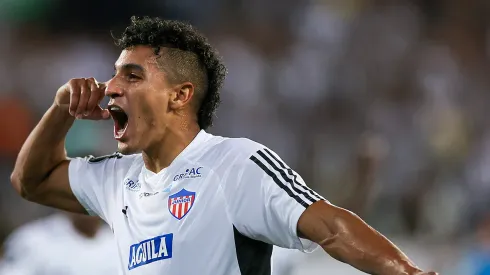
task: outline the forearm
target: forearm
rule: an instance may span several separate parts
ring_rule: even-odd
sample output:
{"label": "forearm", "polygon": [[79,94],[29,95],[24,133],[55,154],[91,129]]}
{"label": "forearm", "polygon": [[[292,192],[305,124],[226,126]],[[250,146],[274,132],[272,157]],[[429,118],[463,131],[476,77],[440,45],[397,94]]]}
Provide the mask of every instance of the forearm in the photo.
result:
{"label": "forearm", "polygon": [[26,191],[43,181],[55,167],[67,158],[64,145],[65,138],[68,131],[74,122],[74,118],[67,112],[54,104],[44,115],[38,124],[31,133],[23,145],[18,155],[14,169],[11,178],[15,188],[21,191]]}
{"label": "forearm", "polygon": [[335,258],[369,274],[380,275],[414,275],[421,272],[395,245],[351,212],[341,209],[339,209],[328,223],[332,235],[320,243],[326,252]]}

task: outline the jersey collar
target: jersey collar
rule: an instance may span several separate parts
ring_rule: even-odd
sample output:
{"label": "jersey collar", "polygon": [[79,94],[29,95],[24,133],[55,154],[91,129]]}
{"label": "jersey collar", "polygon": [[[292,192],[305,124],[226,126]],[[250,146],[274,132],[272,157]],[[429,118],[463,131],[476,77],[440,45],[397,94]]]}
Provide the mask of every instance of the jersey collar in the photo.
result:
{"label": "jersey collar", "polygon": [[211,138],[211,134],[209,134],[203,130],[200,130],[196,137],[192,140],[190,144],[178,155],[174,161],[175,162],[176,160],[184,157],[190,153],[196,148]]}
{"label": "jersey collar", "polygon": [[163,169],[158,173],[154,173],[146,168],[144,164],[143,163],[143,168],[142,170],[146,179],[148,180],[156,175],[161,175],[165,174],[168,169],[170,167],[177,162],[182,159],[185,159],[188,155],[194,151],[194,149],[198,147],[205,142],[211,138],[212,138],[212,135],[207,133],[205,130],[200,130],[197,135],[191,142],[187,147],[185,147],[183,151],[174,159],[170,165],[170,166]]}

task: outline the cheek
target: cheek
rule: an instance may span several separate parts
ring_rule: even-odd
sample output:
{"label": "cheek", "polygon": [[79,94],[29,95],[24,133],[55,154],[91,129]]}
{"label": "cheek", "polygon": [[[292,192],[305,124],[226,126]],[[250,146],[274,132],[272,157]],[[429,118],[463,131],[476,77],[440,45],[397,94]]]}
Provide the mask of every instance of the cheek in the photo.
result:
{"label": "cheek", "polygon": [[146,101],[142,101],[140,105],[140,111],[141,111],[139,119],[141,120],[141,119],[146,121],[151,120],[153,120],[153,112],[150,104]]}
{"label": "cheek", "polygon": [[139,104],[139,109],[140,111],[137,118],[140,124],[143,124],[151,127],[155,127],[157,125],[161,124],[164,120],[167,108],[165,98],[157,98],[151,97],[153,98],[146,98],[142,100]]}

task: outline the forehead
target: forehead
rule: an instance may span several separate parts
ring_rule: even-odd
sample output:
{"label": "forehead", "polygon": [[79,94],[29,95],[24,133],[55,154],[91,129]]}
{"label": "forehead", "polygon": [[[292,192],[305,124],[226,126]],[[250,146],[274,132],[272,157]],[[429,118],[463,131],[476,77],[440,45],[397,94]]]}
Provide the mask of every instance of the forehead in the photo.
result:
{"label": "forehead", "polygon": [[135,47],[124,49],[121,53],[115,64],[116,69],[120,67],[125,64],[135,64],[139,65],[147,70],[152,71],[157,69],[157,54],[156,56],[152,47],[146,46],[135,46]]}

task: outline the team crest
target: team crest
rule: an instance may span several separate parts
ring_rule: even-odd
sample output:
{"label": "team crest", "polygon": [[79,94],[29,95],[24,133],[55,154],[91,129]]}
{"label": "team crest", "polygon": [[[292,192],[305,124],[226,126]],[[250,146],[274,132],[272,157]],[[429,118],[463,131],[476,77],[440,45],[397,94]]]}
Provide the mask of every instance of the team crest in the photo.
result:
{"label": "team crest", "polygon": [[184,189],[180,191],[170,196],[169,195],[168,204],[169,211],[176,219],[181,220],[191,209],[195,200],[196,195],[195,192],[191,192]]}

